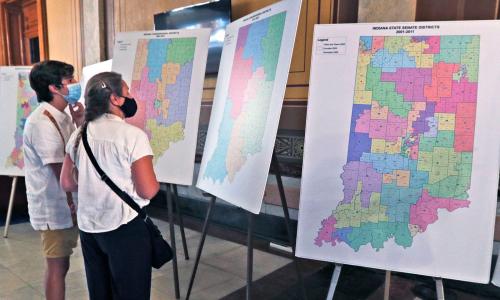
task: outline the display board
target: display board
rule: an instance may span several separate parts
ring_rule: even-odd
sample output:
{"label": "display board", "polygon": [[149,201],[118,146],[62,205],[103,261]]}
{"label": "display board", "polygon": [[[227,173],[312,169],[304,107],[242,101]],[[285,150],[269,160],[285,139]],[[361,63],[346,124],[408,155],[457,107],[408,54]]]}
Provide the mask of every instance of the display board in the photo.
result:
{"label": "display board", "polygon": [[23,131],[26,120],[29,115],[38,105],[35,92],[31,88],[29,82],[29,75],[31,67],[10,67],[0,66],[0,136],[2,136],[2,147],[0,147],[0,175],[19,176],[24,176],[24,158],[22,149],[23,143]]}
{"label": "display board", "polygon": [[500,81],[500,34],[500,21],[468,21],[464,22],[447,22],[317,25],[315,29],[300,201],[297,255],[301,257],[410,273],[484,283],[489,280],[497,197],[500,120],[498,89]]}
{"label": "display board", "polygon": [[182,30],[118,33],[115,40],[115,44],[112,70],[122,74],[123,78],[129,85],[131,94],[137,100],[138,110],[135,116],[126,121],[141,128],[147,133],[154,153],[154,166],[157,178],[161,182],[186,185],[192,185],[199,116],[208,48],[210,29],[195,29],[193,30]]}
{"label": "display board", "polygon": [[297,26],[301,4],[301,0],[288,0],[279,2],[240,19],[227,26],[214,100],[197,186],[203,190],[254,213],[259,213],[266,183],[286,86]]}
{"label": "display board", "polygon": [[85,95],[86,85],[90,78],[91,78],[98,73],[111,71],[112,67],[112,59],[101,62],[85,66],[82,70],[82,75],[80,79],[80,83],[82,88],[82,93],[79,101],[83,104],[85,103],[84,97]]}

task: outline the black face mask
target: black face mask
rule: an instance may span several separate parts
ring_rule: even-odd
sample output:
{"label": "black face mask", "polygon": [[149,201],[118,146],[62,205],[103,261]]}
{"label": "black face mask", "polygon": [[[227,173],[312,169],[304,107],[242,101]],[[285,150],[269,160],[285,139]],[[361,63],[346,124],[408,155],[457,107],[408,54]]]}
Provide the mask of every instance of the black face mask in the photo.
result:
{"label": "black face mask", "polygon": [[123,97],[125,100],[124,104],[123,104],[120,108],[124,114],[125,118],[128,118],[132,117],[136,114],[137,110],[137,104],[134,98]]}

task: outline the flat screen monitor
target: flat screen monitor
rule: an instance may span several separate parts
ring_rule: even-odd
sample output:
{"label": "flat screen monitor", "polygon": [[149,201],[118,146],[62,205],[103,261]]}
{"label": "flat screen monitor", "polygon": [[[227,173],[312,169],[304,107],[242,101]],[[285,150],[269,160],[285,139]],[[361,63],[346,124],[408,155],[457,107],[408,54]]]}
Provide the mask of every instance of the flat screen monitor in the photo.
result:
{"label": "flat screen monitor", "polygon": [[225,34],[225,28],[231,21],[231,0],[216,0],[179,8],[154,15],[154,22],[155,30],[180,29],[211,28],[212,30],[210,38],[206,71],[206,74],[217,73],[219,66]]}

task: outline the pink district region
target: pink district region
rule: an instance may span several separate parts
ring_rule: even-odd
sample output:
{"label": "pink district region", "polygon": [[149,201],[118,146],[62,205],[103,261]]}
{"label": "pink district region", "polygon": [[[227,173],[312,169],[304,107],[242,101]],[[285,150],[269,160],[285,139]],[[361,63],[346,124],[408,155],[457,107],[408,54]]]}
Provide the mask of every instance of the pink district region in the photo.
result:
{"label": "pink district region", "polygon": [[148,79],[149,69],[148,67],[144,67],[142,72],[140,81],[132,81],[131,88],[132,94],[136,96],[137,100],[137,104],[138,108],[135,116],[127,120],[127,122],[145,130],[149,137],[151,138],[151,133],[147,130],[146,125],[146,120],[148,115],[154,115],[154,101],[156,98],[158,85],[155,83],[150,83]]}
{"label": "pink district region", "polygon": [[231,117],[235,119],[239,116],[242,110],[245,100],[246,96],[245,94],[247,89],[246,87],[252,76],[252,69],[253,59],[243,59],[244,48],[242,47],[237,49],[235,56],[233,68],[232,67],[233,72],[229,86],[230,88],[228,92],[232,103]]}
{"label": "pink district region", "polygon": [[423,53],[426,54],[438,54],[440,51],[440,37],[438,36],[431,36],[426,40],[426,44],[428,44],[428,46],[426,49],[425,48]]}
{"label": "pink district region", "polygon": [[321,247],[323,242],[331,243],[332,246],[335,246],[338,239],[335,235],[336,227],[335,229],[336,224],[336,220],[334,216],[333,215],[323,220],[321,225],[322,225],[315,240],[315,244]]}
{"label": "pink district region", "polygon": [[373,119],[372,116],[373,115],[372,110],[374,109],[373,106],[371,110],[364,110],[362,114],[356,119],[355,132],[358,133],[368,133],[370,139],[381,139],[392,142],[397,142],[399,137],[406,137],[407,119],[401,117],[394,114],[389,110],[387,114],[387,118],[381,119]]}
{"label": "pink district region", "polygon": [[410,212],[410,224],[417,225],[420,232],[424,232],[429,224],[431,224],[438,220],[438,216],[437,209],[446,209],[451,212],[459,208],[469,207],[470,201],[466,200],[462,200],[445,198],[438,198],[430,196],[428,190],[424,189],[420,198],[415,205],[411,205]]}
{"label": "pink district region", "polygon": [[419,102],[426,101],[424,94],[424,86],[432,84],[432,69],[428,68],[397,68],[396,72],[383,72],[381,75],[381,81],[395,82],[396,86],[396,92],[403,95],[405,101],[414,102]]}
{"label": "pink district region", "polygon": [[362,207],[367,208],[369,207],[371,194],[375,192],[379,193],[381,192],[383,175],[377,172],[373,168],[371,163],[356,161],[349,161],[344,167],[344,172],[340,175],[343,181],[344,191],[344,198],[341,204],[346,204],[351,203],[354,198],[355,194],[358,189],[358,182],[361,182],[362,186],[361,191],[361,203]]}

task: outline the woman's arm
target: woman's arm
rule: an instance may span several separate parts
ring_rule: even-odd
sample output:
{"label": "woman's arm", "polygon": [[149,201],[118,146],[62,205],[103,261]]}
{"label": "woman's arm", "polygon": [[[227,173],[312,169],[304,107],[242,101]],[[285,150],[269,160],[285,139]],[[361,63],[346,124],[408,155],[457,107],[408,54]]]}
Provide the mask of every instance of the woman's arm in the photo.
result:
{"label": "woman's arm", "polygon": [[153,156],[149,155],[141,158],[133,162],[131,167],[132,175],[132,180],[136,189],[138,195],[142,198],[146,199],[150,199],[154,197],[159,190],[159,184],[156,178],[154,171],[152,160]]}
{"label": "woman's arm", "polygon": [[74,163],[73,162],[68,154],[66,154],[62,167],[60,177],[60,182],[62,189],[66,192],[76,192],[78,189],[78,184],[75,180],[72,172],[74,167]]}

